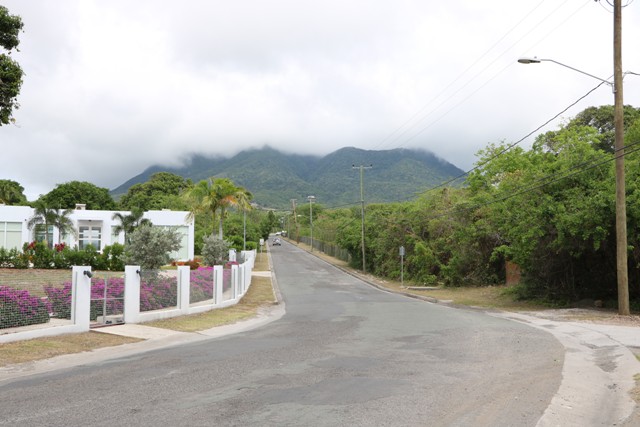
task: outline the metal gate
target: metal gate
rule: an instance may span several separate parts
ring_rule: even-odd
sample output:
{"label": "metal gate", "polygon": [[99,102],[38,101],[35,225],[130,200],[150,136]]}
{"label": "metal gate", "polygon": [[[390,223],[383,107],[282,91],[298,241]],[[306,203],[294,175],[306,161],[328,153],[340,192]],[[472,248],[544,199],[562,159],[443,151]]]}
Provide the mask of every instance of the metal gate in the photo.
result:
{"label": "metal gate", "polygon": [[121,272],[95,272],[91,280],[91,289],[90,310],[91,328],[116,325],[124,323],[124,274]]}

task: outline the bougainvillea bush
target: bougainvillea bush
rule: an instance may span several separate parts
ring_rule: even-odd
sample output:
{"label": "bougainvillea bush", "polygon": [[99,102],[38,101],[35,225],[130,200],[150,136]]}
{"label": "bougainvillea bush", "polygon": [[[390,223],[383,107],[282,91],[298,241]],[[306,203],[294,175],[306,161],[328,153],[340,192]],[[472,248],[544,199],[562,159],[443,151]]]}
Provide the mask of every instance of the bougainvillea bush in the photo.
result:
{"label": "bougainvillea bush", "polygon": [[[157,275],[148,277],[141,282],[140,295],[140,308],[141,312],[173,307],[177,305],[177,280],[174,278]],[[71,282],[65,282],[62,287],[45,286],[44,289],[52,309],[52,317],[67,319],[71,319],[71,293],[72,286]],[[106,284],[106,314],[122,313],[124,305],[124,277],[108,278]],[[96,277],[91,280],[91,321],[102,315],[105,307],[105,279]]]}
{"label": "bougainvillea bush", "polygon": [[19,290],[4,286],[0,286],[0,329],[5,328],[24,326],[49,322],[49,314],[50,308],[46,301],[39,297],[31,295],[27,290]]}
{"label": "bougainvillea bush", "polygon": [[165,276],[153,272],[149,272],[143,275],[140,287],[140,310],[141,312],[173,307],[177,306],[177,278]]}
{"label": "bougainvillea bush", "polygon": [[201,267],[190,272],[190,302],[191,304],[215,298],[213,297],[213,267]]}

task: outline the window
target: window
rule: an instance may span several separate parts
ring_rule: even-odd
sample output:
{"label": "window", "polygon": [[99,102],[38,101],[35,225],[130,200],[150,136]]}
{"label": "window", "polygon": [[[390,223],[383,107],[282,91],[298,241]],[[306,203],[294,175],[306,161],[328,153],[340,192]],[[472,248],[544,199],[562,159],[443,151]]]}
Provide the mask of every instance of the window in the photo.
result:
{"label": "window", "polygon": [[111,245],[116,244],[114,243],[119,243],[119,234],[121,233],[116,233],[115,230],[118,227],[114,226],[111,226]]}
{"label": "window", "polygon": [[91,244],[96,250],[101,251],[101,226],[91,225],[81,225],[79,228],[79,249],[84,249]]}
{"label": "window", "polygon": [[35,242],[46,242],[49,248],[53,247],[52,246],[53,234],[54,228],[51,224],[48,227],[43,224],[37,224],[34,229],[35,235]]}
{"label": "window", "polygon": [[7,249],[20,249],[22,244],[22,224],[19,222],[0,222],[0,247],[3,247]]}

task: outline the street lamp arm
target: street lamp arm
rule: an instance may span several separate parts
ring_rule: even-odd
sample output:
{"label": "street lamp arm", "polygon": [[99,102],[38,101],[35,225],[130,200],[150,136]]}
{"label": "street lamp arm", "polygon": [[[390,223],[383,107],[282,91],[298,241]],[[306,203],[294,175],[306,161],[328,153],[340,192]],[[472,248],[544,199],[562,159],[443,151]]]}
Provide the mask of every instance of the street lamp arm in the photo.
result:
{"label": "street lamp arm", "polygon": [[543,62],[543,61],[548,62],[552,62],[556,64],[572,70],[588,76],[596,79],[607,84],[613,88],[614,83],[610,81],[591,74],[573,67],[557,61],[552,59],[540,59],[535,57],[531,58],[524,57],[518,59],[518,62],[524,64],[531,64]]}

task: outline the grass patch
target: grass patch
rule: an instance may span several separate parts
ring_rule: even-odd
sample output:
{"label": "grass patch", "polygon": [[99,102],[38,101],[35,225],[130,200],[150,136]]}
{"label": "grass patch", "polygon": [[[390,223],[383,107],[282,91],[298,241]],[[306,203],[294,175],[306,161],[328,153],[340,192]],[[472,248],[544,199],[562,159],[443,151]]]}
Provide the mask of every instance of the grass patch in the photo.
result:
{"label": "grass patch", "polygon": [[178,317],[145,323],[143,325],[174,330],[184,332],[194,332],[209,329],[218,326],[230,324],[253,317],[257,314],[260,308],[267,307],[274,304],[274,296],[270,278],[258,277],[252,277],[252,284],[247,293],[237,305],[222,309],[218,309],[198,314]]}
{"label": "grass patch", "polygon": [[[634,377],[636,384],[634,388],[632,389],[630,393],[632,398],[636,403],[640,403],[640,374],[636,374]],[[640,361],[640,358],[637,354],[636,356]]]}
{"label": "grass patch", "polygon": [[77,353],[104,347],[109,347],[142,341],[139,339],[99,333],[90,331],[85,333],[77,334],[70,334],[53,337],[41,338],[3,344],[0,347],[0,366],[29,362],[46,359],[64,354]]}

